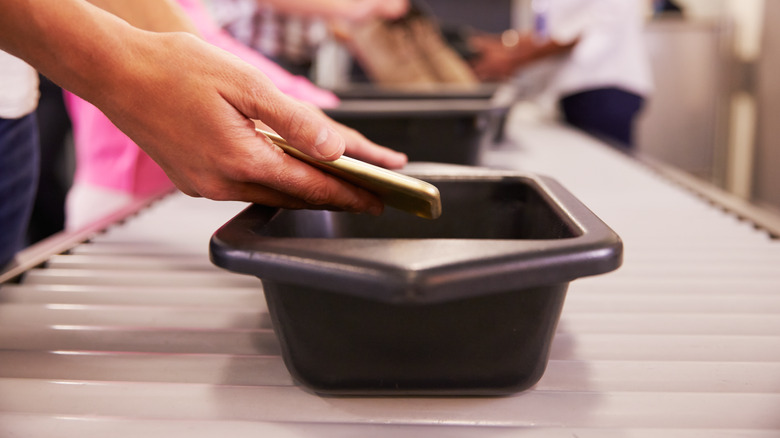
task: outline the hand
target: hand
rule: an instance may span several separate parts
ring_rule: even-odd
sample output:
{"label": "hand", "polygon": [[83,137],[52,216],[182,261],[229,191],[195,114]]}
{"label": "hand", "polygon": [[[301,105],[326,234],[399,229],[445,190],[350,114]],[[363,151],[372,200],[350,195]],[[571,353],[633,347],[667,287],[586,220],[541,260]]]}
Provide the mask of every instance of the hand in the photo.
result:
{"label": "hand", "polygon": [[[177,187],[188,195],[220,200],[239,200],[289,208],[326,208],[377,214],[382,211],[382,203],[372,194],[320,171],[284,153],[264,137],[255,133],[253,119],[261,120],[299,149],[317,159],[331,160],[339,157],[347,148],[343,129],[309,106],[283,95],[257,70],[235,57],[186,34],[152,34],[143,32],[130,39],[128,55],[121,58],[121,66],[112,69],[98,89],[105,90],[90,99],[124,132],[149,154],[165,171]],[[398,157],[357,143],[349,147],[357,153],[398,164]]]}
{"label": "hand", "polygon": [[478,55],[469,61],[473,70],[480,80],[486,81],[495,80],[499,81],[508,79],[514,72],[516,68],[513,55],[510,49],[506,47],[498,37],[487,35],[476,35],[470,38],[469,44],[474,48]]}
{"label": "hand", "polygon": [[538,46],[531,34],[518,34],[514,32],[511,43],[507,44],[503,39],[503,35],[499,36],[478,34],[471,37],[468,43],[480,54],[470,62],[475,73],[481,80],[505,80],[510,78],[521,68],[526,66],[543,54],[546,46]]}
{"label": "hand", "polygon": [[[579,38],[560,43],[552,39],[540,42],[536,40],[531,33],[519,33],[512,31],[507,31],[500,37],[488,35],[475,35],[470,39],[470,43],[480,55],[471,61],[473,70],[481,80],[503,80],[508,79],[517,71],[540,59],[567,54],[578,44]],[[505,38],[508,34],[512,38]]]}

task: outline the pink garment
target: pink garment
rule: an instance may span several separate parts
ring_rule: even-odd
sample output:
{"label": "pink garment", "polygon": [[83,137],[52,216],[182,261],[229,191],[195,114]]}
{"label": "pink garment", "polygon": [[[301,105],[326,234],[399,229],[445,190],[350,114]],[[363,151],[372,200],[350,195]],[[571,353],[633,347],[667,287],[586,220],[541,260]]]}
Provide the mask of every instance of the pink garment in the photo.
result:
{"label": "pink garment", "polygon": [[[75,95],[65,92],[65,101],[72,121],[76,154],[75,182],[117,190],[139,196],[143,196],[174,187],[162,169],[129,138],[113,125],[100,110]],[[338,105],[338,98],[330,92],[317,87],[305,78],[293,75],[259,53],[237,41],[214,23],[200,0],[177,0],[195,24],[204,39],[212,44],[232,53],[261,70],[285,94],[324,108]]]}
{"label": "pink garment", "polygon": [[335,95],[314,85],[308,79],[298,76],[292,75],[277,64],[232,37],[214,22],[201,0],[177,0],[195,24],[204,39],[212,44],[236,55],[265,73],[278,88],[286,94],[304,101],[309,102],[322,108],[334,107],[338,105],[339,101]]}
{"label": "pink garment", "polygon": [[65,101],[72,123],[75,148],[75,157],[76,165],[73,185],[84,184],[106,188],[138,196],[143,196],[163,191],[174,186],[162,169],[128,137],[124,134],[97,108],[73,94],[65,92]]}

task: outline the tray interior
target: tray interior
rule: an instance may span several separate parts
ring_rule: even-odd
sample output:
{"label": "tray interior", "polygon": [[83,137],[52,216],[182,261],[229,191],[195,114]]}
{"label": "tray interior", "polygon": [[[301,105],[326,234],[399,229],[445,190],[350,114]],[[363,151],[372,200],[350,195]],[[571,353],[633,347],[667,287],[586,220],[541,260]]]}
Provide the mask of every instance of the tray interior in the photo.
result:
{"label": "tray interior", "polygon": [[263,235],[278,237],[319,238],[440,239],[558,239],[576,237],[580,231],[570,224],[563,212],[557,210],[534,185],[522,180],[504,181],[452,181],[435,183],[441,192],[443,211],[442,216],[435,220],[422,219],[389,207],[380,217],[324,211],[302,210],[296,211],[288,210],[282,212],[264,228],[255,231]]}

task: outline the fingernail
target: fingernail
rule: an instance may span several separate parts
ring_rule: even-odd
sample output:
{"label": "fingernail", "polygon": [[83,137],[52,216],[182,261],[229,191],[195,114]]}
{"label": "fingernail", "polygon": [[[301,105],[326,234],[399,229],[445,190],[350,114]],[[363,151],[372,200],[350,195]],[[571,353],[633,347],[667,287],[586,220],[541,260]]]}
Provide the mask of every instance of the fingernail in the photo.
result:
{"label": "fingernail", "polygon": [[345,148],[345,140],[339,134],[329,127],[323,127],[319,133],[315,142],[315,148],[322,157],[327,158],[342,154]]}

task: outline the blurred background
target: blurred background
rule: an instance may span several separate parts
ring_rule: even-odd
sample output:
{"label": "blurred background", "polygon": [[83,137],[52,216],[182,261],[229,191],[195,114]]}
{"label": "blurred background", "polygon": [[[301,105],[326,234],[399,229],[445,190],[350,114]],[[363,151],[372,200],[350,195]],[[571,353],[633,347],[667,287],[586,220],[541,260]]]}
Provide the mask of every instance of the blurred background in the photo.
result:
{"label": "blurred background", "polygon": [[[654,91],[641,116],[636,132],[638,153],[661,161],[761,206],[780,211],[780,173],[774,169],[780,162],[780,145],[776,140],[780,126],[774,122],[780,109],[780,85],[772,73],[780,66],[780,31],[766,24],[780,18],[780,3],[761,0],[680,0],[675,2],[680,11],[656,11],[648,1],[647,23],[644,31],[652,67]],[[425,0],[444,28],[461,25],[496,33],[508,28],[527,29],[533,27],[530,0]],[[338,86],[347,76],[337,49],[324,43],[319,52],[319,73],[314,76],[316,83],[328,87]]]}

